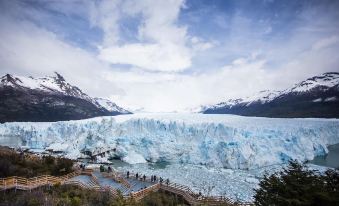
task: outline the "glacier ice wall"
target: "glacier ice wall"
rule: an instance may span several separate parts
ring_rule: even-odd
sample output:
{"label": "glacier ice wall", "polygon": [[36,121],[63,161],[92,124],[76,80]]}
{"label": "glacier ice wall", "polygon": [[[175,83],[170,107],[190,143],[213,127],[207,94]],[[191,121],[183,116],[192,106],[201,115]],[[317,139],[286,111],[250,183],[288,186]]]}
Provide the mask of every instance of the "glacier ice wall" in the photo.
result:
{"label": "glacier ice wall", "polygon": [[98,153],[110,150],[109,156],[118,157],[129,163],[139,163],[147,161],[155,162],[162,161],[193,164],[227,168],[250,169],[275,164],[285,163],[290,159],[296,159],[302,161],[313,159],[317,155],[326,155],[328,145],[339,143],[339,120],[333,119],[290,119],[247,117],[228,115],[182,114],[134,114],[111,117],[102,117],[84,120],[41,123],[23,122],[5,123],[0,125],[0,144],[16,147],[22,146],[34,149],[51,149],[65,152],[67,157],[74,158],[81,156],[80,150],[86,149]]}

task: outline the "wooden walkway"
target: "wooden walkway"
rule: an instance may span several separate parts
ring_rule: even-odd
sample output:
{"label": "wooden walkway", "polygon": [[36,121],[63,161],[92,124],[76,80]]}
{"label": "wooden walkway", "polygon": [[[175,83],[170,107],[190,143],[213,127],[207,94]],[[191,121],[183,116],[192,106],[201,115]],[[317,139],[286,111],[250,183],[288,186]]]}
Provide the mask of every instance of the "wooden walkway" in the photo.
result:
{"label": "wooden walkway", "polygon": [[[118,191],[112,187],[101,187],[98,183],[98,181],[93,173],[93,170],[88,169],[84,171],[77,171],[63,176],[57,177],[49,175],[45,175],[39,176],[32,178],[25,178],[14,176],[6,178],[0,178],[0,190],[16,189],[21,190],[31,191],[33,189],[43,186],[52,186],[56,184],[67,184],[76,185],[80,187],[90,189],[94,189],[98,191],[109,191],[114,198],[118,195]],[[219,197],[215,196],[209,197],[204,196],[194,193],[189,187],[182,185],[174,183],[155,183],[150,186],[138,191],[132,192],[123,198],[134,198],[137,202],[150,194],[159,190],[163,190],[183,197],[190,205],[209,205],[213,206],[220,205],[238,205],[245,206],[254,205],[251,203],[237,203],[230,199],[225,197]],[[125,180],[121,174],[117,173],[108,174],[104,174],[107,178],[111,178],[117,182],[127,187],[131,187],[127,180]],[[85,185],[82,181],[72,178],[81,175],[89,175],[95,184],[89,184]],[[146,181],[151,181],[147,179]]]}
{"label": "wooden walkway", "polygon": [[25,190],[30,190],[34,189],[38,187],[49,185],[50,186],[57,184],[62,184],[69,179],[78,175],[80,175],[78,171],[74,172],[66,175],[57,177],[49,175],[43,175],[31,178],[24,178],[16,176],[14,176],[6,178],[1,178],[0,181],[0,190],[14,189]]}

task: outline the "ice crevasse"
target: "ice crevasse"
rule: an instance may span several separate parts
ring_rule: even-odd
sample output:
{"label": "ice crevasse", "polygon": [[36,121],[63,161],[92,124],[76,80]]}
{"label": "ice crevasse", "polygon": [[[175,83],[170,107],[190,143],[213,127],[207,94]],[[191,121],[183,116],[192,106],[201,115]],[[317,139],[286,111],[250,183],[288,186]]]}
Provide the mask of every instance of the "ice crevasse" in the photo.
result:
{"label": "ice crevasse", "polygon": [[118,158],[130,163],[157,162],[165,161],[176,163],[192,164],[237,169],[251,169],[274,164],[285,163],[291,159],[296,159],[301,161],[310,160],[319,155],[328,153],[327,146],[339,143],[339,119],[291,119],[248,117],[232,115],[180,114],[134,114],[111,117],[101,117],[85,120],[53,122],[47,123],[17,122],[0,124],[0,144],[16,147],[26,147],[38,150],[51,149],[55,151],[61,151],[69,158],[76,158],[81,156],[81,151],[88,150],[95,154],[108,151],[107,155]]}

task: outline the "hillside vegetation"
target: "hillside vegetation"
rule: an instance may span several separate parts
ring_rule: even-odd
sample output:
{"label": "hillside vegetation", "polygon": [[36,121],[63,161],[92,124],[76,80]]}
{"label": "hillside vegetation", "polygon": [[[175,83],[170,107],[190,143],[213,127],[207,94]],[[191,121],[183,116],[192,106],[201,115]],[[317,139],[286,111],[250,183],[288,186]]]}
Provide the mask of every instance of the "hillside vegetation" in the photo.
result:
{"label": "hillside vegetation", "polygon": [[12,176],[29,177],[34,177],[40,175],[47,175],[45,174],[57,176],[67,174],[73,171],[72,166],[73,168],[73,161],[69,159],[65,158],[57,158],[50,156],[43,156],[41,157],[27,153],[21,152],[23,153],[18,153],[11,149],[4,147],[0,147],[0,178]]}
{"label": "hillside vegetation", "polygon": [[262,206],[272,205],[281,206],[307,206],[311,205],[318,206],[332,206],[339,205],[339,170],[328,169],[325,173],[321,173],[317,171],[308,169],[307,167],[298,163],[299,162],[292,161],[287,168],[280,172],[269,176],[265,176],[259,184],[260,188],[256,190],[255,201],[255,205]]}

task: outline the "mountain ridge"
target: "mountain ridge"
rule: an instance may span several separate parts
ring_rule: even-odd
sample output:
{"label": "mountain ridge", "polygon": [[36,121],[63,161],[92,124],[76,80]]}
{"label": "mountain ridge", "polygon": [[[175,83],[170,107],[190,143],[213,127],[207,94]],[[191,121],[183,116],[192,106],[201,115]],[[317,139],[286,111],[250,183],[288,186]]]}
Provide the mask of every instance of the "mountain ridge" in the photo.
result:
{"label": "mountain ridge", "polygon": [[291,87],[281,91],[276,91],[264,90],[252,96],[243,98],[232,99],[212,105],[202,106],[200,112],[207,114],[235,114],[247,116],[279,117],[316,117],[339,118],[339,72],[327,72],[320,75],[309,78],[296,84]]}
{"label": "mountain ridge", "polygon": [[[106,104],[104,105],[99,101],[96,100],[99,98],[92,98],[77,87],[69,84],[60,73],[55,72],[54,76],[39,77],[37,78],[31,77],[16,76],[9,74],[2,76],[0,80],[0,93],[1,97],[0,104],[0,122],[17,121],[50,121],[73,120],[88,118],[99,116],[106,116],[124,114],[129,114],[130,112],[118,106],[109,100],[106,100]],[[105,106],[108,104],[112,106],[108,110]]]}

